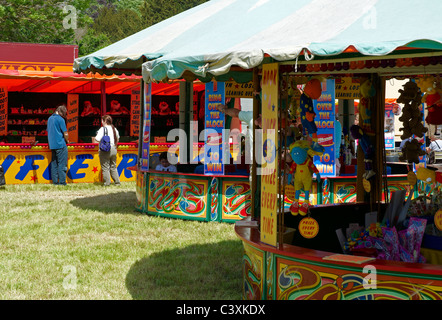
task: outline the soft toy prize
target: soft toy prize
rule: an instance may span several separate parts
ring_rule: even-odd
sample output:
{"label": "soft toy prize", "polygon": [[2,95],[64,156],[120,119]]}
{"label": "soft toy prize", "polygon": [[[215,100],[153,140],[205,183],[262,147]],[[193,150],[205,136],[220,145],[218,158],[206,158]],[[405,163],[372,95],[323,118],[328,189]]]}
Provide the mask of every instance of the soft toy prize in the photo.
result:
{"label": "soft toy prize", "polygon": [[[428,129],[424,127],[420,108],[421,102],[421,92],[418,84],[410,80],[410,81],[404,84],[402,89],[399,90],[400,95],[397,100],[398,103],[404,104],[402,111],[402,115],[399,119],[403,125],[399,130],[403,132],[400,139],[404,140],[416,136],[422,138]],[[410,140],[412,141],[407,141],[402,149],[402,154],[399,159],[401,161],[408,161],[408,163],[412,163],[419,164],[419,157],[425,154],[425,152],[422,148],[423,143],[422,143],[415,139]]]}
{"label": "soft toy prize", "polygon": [[320,98],[322,91],[321,82],[315,78],[310,80],[305,84],[303,92],[300,98],[300,114],[301,122],[304,132],[305,133],[312,138],[313,142],[312,149],[318,152],[324,152],[324,147],[318,143],[317,132],[317,127],[314,120],[316,114],[315,113],[313,107],[313,100]]}
{"label": "soft toy prize", "polygon": [[439,79],[432,76],[426,76],[422,78],[416,80],[417,85],[424,94],[422,98],[422,102],[427,104],[428,114],[425,120],[428,124],[437,125],[442,124],[442,101],[440,83]]}
{"label": "soft toy prize", "polygon": [[[310,202],[309,201],[309,197],[312,185],[312,173],[316,173],[316,178],[320,181],[320,175],[318,170],[314,164],[312,158],[309,154],[312,150],[308,141],[304,140],[298,140],[290,145],[290,154],[293,161],[290,168],[289,175],[289,184],[294,177],[295,199],[290,208],[291,213],[296,216],[298,213],[303,216],[307,214]],[[299,207],[299,198],[303,190],[304,194],[304,203]]]}

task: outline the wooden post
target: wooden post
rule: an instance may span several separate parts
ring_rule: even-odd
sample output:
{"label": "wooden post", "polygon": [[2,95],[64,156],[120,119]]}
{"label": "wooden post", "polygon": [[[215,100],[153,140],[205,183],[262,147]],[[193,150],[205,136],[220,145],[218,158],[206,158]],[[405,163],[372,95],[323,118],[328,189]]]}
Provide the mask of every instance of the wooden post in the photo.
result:
{"label": "wooden post", "polygon": [[[253,149],[252,158],[252,162],[250,165],[250,177],[249,181],[251,184],[251,203],[252,201],[251,208],[251,217],[252,221],[257,215],[256,208],[257,201],[259,203],[260,199],[259,194],[260,190],[258,190],[257,185],[256,167],[255,150],[255,127],[256,129],[255,121],[259,116],[260,104],[260,100],[253,96],[253,123],[252,128],[247,128],[252,131],[252,151]],[[253,88],[254,92],[260,92],[259,75],[259,70],[257,66],[253,70]]]}
{"label": "wooden post", "polygon": [[100,82],[101,88],[101,115],[105,115],[106,113],[106,86],[105,81],[101,81],[103,82]]}

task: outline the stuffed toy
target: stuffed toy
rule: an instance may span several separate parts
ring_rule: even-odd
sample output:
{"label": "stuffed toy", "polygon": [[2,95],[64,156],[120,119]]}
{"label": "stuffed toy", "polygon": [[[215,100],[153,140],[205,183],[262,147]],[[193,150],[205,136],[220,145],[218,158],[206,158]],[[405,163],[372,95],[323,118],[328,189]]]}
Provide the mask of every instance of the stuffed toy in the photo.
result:
{"label": "stuffed toy", "polygon": [[422,144],[417,141],[419,140],[414,139],[413,140],[405,142],[404,146],[402,149],[402,154],[399,158],[399,160],[404,162],[408,160],[408,163],[413,163],[418,164],[419,162],[419,157],[426,154],[426,152],[421,148]]}
{"label": "stuffed toy", "polygon": [[169,115],[171,112],[171,110],[167,102],[163,101],[161,103],[160,101],[159,108],[159,114],[162,115]]}
{"label": "stuffed toy", "polygon": [[325,148],[318,143],[317,131],[317,127],[314,120],[316,114],[315,113],[313,107],[313,99],[318,99],[321,95],[322,91],[321,82],[315,78],[308,81],[305,85],[302,93],[300,99],[300,113],[301,123],[305,134],[311,137],[313,141],[312,149],[318,152],[324,152]]}
{"label": "stuffed toy", "polygon": [[436,172],[433,170],[423,167],[419,167],[416,172],[417,179],[421,180],[422,181],[427,184],[431,184],[429,185],[436,183]]}
{"label": "stuffed toy", "polygon": [[442,124],[442,101],[440,85],[440,81],[438,81],[432,76],[426,76],[416,80],[417,85],[424,94],[422,98],[422,103],[426,103],[428,112],[428,114],[425,120],[428,124],[437,125]]}
{"label": "stuffed toy", "polygon": [[397,100],[398,103],[403,103],[402,114],[399,120],[403,123],[403,127],[398,129],[404,133],[401,135],[401,139],[404,140],[414,135],[419,137],[423,137],[424,133],[429,130],[423,126],[422,115],[420,108],[421,102],[421,92],[417,84],[412,81],[408,81],[410,82],[405,83],[403,87],[404,89],[399,90],[400,95]]}
{"label": "stuffed toy", "polygon": [[370,106],[370,98],[374,96],[376,92],[372,84],[371,80],[366,80],[361,83],[360,88],[360,99],[359,108],[360,120],[360,124],[365,133],[368,134],[373,135],[371,127],[371,120],[372,112]]}
{"label": "stuffed toy", "polygon": [[362,149],[364,153],[365,172],[362,177],[368,180],[376,174],[373,170],[373,163],[372,165],[374,149],[369,137],[362,129],[362,128],[357,125],[353,125],[350,129],[351,136],[356,140],[357,140]]}
{"label": "stuffed toy", "polygon": [[84,104],[84,108],[82,113],[81,114],[82,118],[83,116],[96,115],[100,115],[100,109],[96,107],[93,107],[90,101],[85,101]]}
{"label": "stuffed toy", "polygon": [[[290,167],[289,174],[289,184],[291,181],[294,174],[294,182],[295,194],[294,201],[290,208],[292,215],[296,216],[298,213],[303,216],[307,214],[310,202],[309,201],[309,197],[312,185],[312,173],[315,173],[318,181],[320,180],[320,175],[318,170],[314,164],[312,158],[308,153],[311,149],[310,142],[305,140],[298,140],[290,145],[290,155],[293,161]],[[304,192],[304,203],[299,207],[299,198],[302,191]]]}
{"label": "stuffed toy", "polygon": [[120,103],[116,100],[112,100],[111,103],[110,108],[110,112],[108,113],[117,115],[122,114],[129,114],[129,110],[125,107],[120,105]]}

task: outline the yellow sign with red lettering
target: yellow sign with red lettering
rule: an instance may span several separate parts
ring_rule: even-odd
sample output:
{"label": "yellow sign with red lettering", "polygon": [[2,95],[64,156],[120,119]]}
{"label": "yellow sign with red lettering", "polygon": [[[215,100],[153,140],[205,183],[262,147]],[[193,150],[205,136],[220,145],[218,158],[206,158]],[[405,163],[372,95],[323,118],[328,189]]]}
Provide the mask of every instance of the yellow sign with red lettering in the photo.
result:
{"label": "yellow sign with red lettering", "polygon": [[304,218],[300,221],[298,226],[299,232],[304,238],[309,239],[315,238],[319,231],[319,226],[318,222],[314,219],[310,217],[305,217],[307,218]]}
{"label": "yellow sign with red lettering", "polygon": [[7,134],[7,126],[8,114],[7,110],[8,104],[8,92],[7,87],[0,87],[0,136],[6,136]]}
{"label": "yellow sign with red lettering", "polygon": [[442,231],[442,209],[437,211],[434,217],[434,223],[437,228]]}
{"label": "yellow sign with red lettering", "polygon": [[279,66],[276,62],[272,64],[264,64],[262,74],[262,131],[263,129],[261,168],[257,172],[261,178],[261,228],[260,232],[261,236],[261,242],[274,246],[277,246],[277,237],[278,191],[279,180],[278,173],[278,150],[277,152],[278,141],[276,132],[278,127],[278,100]]}

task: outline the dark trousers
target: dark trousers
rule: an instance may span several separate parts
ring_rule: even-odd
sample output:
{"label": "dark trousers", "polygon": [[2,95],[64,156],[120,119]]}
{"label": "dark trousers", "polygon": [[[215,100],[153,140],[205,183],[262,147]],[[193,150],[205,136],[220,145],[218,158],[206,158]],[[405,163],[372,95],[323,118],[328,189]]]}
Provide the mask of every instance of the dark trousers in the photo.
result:
{"label": "dark trousers", "polygon": [[50,165],[51,171],[51,177],[53,184],[67,185],[66,184],[67,163],[68,161],[68,151],[67,146],[59,149],[55,149],[51,150],[52,152],[52,157]]}

